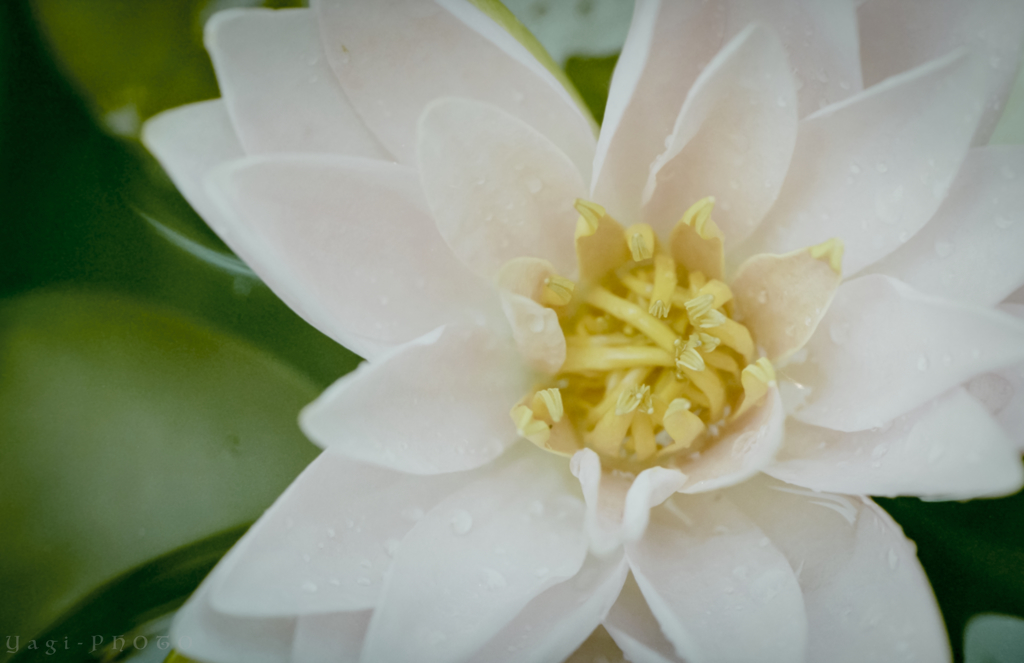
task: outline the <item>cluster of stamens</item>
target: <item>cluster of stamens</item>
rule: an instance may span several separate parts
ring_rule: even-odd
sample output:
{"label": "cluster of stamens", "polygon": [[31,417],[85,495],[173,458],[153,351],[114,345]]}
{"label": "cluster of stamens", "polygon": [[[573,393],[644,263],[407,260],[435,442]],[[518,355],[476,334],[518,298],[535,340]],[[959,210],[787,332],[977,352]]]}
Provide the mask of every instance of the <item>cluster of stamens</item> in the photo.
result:
{"label": "cluster of stamens", "polygon": [[[622,259],[595,282],[578,286],[561,276],[547,279],[540,302],[556,311],[566,339],[566,359],[559,372],[520,401],[510,412],[520,434],[544,449],[568,455],[585,446],[597,451],[606,465],[632,471],[659,464],[683,452],[697,453],[711,443],[722,426],[741,416],[763,396],[775,375],[767,359],[756,359],[754,343],[747,328],[733,319],[732,293],[725,283],[677,261],[646,224],[637,224],[621,230]],[[582,232],[596,232],[599,222],[616,224],[599,205],[577,200]],[[705,225],[714,200],[705,199],[693,206],[680,222],[692,227]]]}

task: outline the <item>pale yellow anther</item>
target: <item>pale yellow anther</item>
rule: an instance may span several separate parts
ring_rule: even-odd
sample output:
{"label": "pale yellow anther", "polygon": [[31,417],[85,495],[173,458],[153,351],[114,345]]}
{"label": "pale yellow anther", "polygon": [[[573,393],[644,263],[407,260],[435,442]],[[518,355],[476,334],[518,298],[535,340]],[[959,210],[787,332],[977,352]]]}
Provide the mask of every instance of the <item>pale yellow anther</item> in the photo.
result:
{"label": "pale yellow anther", "polygon": [[763,398],[770,388],[776,384],[776,374],[770,361],[763,357],[744,368],[741,375],[741,381],[744,391],[744,398],[740,406],[732,417],[736,418],[740,417]]}
{"label": "pale yellow anther", "polygon": [[702,239],[708,239],[721,237],[719,230],[712,222],[709,226],[708,222],[715,203],[715,199],[712,195],[699,200],[695,203],[685,212],[681,220],[685,224],[692,227]]}
{"label": "pale yellow anther", "polygon": [[550,426],[545,422],[535,418],[533,410],[525,405],[518,405],[510,411],[510,415],[516,427],[518,434],[543,449],[550,438]]}
{"label": "pale yellow anther", "polygon": [[831,269],[837,274],[841,274],[842,259],[844,252],[844,244],[839,238],[833,238],[818,245],[813,246],[808,249],[809,253],[813,258],[822,260],[828,263]]}
{"label": "pale yellow anther", "polygon": [[574,201],[574,206],[580,215],[577,225],[577,236],[580,235],[580,222],[585,226],[583,234],[587,235],[592,234],[597,231],[601,220],[607,213],[604,207],[596,203],[579,198]]}
{"label": "pale yellow anther", "polygon": [[676,347],[675,362],[678,369],[683,367],[699,372],[705,370],[705,363],[704,359],[698,351],[697,348],[701,346],[701,342],[697,334],[691,334],[685,345],[681,340],[677,340]]}
{"label": "pale yellow anther", "polygon": [[701,353],[706,354],[710,354],[721,345],[721,339],[704,332],[699,332],[698,335],[700,342],[699,348]]}
{"label": "pale yellow anther", "polygon": [[546,388],[535,393],[531,406],[536,416],[545,419],[550,419],[551,423],[556,423],[560,421],[565,413],[560,390],[557,388]]}
{"label": "pale yellow anther", "polygon": [[713,308],[715,297],[712,293],[706,293],[689,300],[684,304],[690,321],[693,325],[702,329],[708,329],[720,326],[727,320],[725,315]]}
{"label": "pale yellow anther", "polygon": [[548,306],[563,306],[569,303],[574,292],[576,284],[573,281],[557,275],[553,274],[545,279],[543,288],[541,294],[541,304]]}
{"label": "pale yellow anther", "polygon": [[653,405],[651,400],[650,387],[645,384],[632,387],[625,390],[620,394],[615,407],[615,414],[621,416],[638,409],[643,412],[649,413],[653,412]]}
{"label": "pale yellow anther", "polygon": [[654,257],[654,281],[650,296],[651,301],[649,312],[657,318],[667,318],[671,308],[671,300],[677,284],[676,267],[674,260],[668,255],[664,253],[660,253]]}
{"label": "pale yellow anther", "polygon": [[628,246],[634,261],[638,262],[649,259],[654,255],[655,243],[655,236],[653,230],[650,225],[643,223],[639,223],[631,226],[625,230],[625,235]]}

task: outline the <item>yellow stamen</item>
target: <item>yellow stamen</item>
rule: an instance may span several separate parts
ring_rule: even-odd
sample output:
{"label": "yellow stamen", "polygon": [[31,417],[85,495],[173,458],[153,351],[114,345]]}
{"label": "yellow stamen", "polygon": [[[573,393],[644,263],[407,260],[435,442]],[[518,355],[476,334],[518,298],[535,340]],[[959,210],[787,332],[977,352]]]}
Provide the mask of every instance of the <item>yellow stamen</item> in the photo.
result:
{"label": "yellow stamen", "polygon": [[766,358],[762,357],[754,363],[747,366],[742,370],[741,381],[744,391],[744,399],[733,417],[738,418],[762,399],[770,388],[776,384],[776,377],[774,369],[770,361]]}
{"label": "yellow stamen", "polygon": [[567,347],[566,359],[561,371],[567,373],[576,373],[592,371],[606,371],[631,368],[637,366],[670,367],[675,365],[673,356],[658,347],[648,346],[628,346],[584,347],[572,345]]}
{"label": "yellow stamen", "polygon": [[677,285],[676,266],[671,257],[663,253],[659,253],[654,260],[654,283],[650,293],[651,304],[648,312],[658,318],[667,318],[671,308],[671,299]]}
{"label": "yellow stamen", "polygon": [[670,353],[674,353],[674,342],[678,337],[672,329],[633,303],[616,296],[602,287],[598,286],[593,288],[587,295],[585,301],[639,330],[663,349]]}
{"label": "yellow stamen", "polygon": [[680,368],[684,367],[694,371],[703,371],[705,367],[704,359],[696,349],[701,346],[701,342],[697,334],[692,334],[684,345],[680,339],[677,339],[676,344],[675,365]]}
{"label": "yellow stamen", "polygon": [[724,344],[739,353],[748,362],[753,359],[755,350],[753,340],[747,328],[727,317],[722,324],[713,328],[708,328],[707,333],[718,338]]}
{"label": "yellow stamen", "polygon": [[655,238],[653,230],[648,224],[643,223],[639,223],[631,226],[625,230],[625,235],[628,246],[634,261],[638,262],[649,259],[653,256],[655,245]]}
{"label": "yellow stamen", "polygon": [[666,431],[673,440],[674,444],[664,448],[659,455],[665,456],[673,454],[680,450],[690,447],[693,443],[706,429],[704,422],[691,411],[691,403],[683,398],[677,398],[670,403],[663,417],[663,424]]}
{"label": "yellow stamen", "polygon": [[553,274],[544,280],[544,286],[541,293],[541,304],[548,306],[563,306],[569,303],[575,289],[575,283],[569,279]]}
{"label": "yellow stamen", "polygon": [[532,410],[525,405],[517,405],[510,411],[510,415],[516,427],[518,434],[543,449],[550,438],[550,426],[543,421],[536,419]]}
{"label": "yellow stamen", "polygon": [[839,238],[834,238],[815,246],[810,247],[808,251],[813,258],[823,260],[827,262],[832,270],[837,274],[841,274],[842,259],[844,252],[844,244]]}
{"label": "yellow stamen", "polygon": [[536,416],[546,420],[550,420],[550,423],[557,423],[562,419],[564,412],[564,408],[560,390],[556,388],[550,388],[539,390],[534,396],[531,407]]}
{"label": "yellow stamen", "polygon": [[634,450],[637,458],[641,462],[645,461],[654,455],[657,450],[657,446],[654,434],[651,415],[646,412],[637,412],[634,416],[631,425],[630,432],[632,433]]}

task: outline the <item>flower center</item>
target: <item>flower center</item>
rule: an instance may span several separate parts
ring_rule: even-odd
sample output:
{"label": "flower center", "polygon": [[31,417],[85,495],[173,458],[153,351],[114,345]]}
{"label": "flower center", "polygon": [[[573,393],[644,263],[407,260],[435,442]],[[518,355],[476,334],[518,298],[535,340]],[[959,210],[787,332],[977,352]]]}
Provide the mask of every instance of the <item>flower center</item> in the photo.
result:
{"label": "flower center", "polygon": [[[520,434],[546,450],[568,455],[585,446],[597,451],[605,465],[632,472],[663,463],[682,452],[693,453],[711,445],[723,425],[738,417],[762,398],[776,376],[767,358],[756,359],[753,339],[746,327],[734,319],[733,294],[725,283],[702,272],[696,263],[707,264],[707,226],[714,199],[706,198],[693,205],[680,222],[689,233],[675,233],[667,244],[659,242],[649,224],[636,224],[624,229],[598,205],[584,201],[575,203],[581,215],[577,232],[577,247],[583,279],[587,265],[603,264],[605,268],[594,280],[579,287],[559,276],[546,280],[541,301],[557,311],[567,345],[566,359],[558,373],[528,394],[510,412]],[[580,239],[606,234],[601,242]],[[608,238],[609,226],[618,233]]]}

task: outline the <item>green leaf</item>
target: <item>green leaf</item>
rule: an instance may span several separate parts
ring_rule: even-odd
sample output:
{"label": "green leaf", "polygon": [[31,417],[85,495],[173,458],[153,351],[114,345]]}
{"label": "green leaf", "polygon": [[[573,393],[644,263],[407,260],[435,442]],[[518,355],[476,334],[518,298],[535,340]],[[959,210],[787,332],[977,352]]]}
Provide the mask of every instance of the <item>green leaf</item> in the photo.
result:
{"label": "green leaf", "polygon": [[20,297],[0,304],[0,436],[3,458],[0,470],[0,528],[4,542],[0,556],[0,622],[5,633],[29,638],[90,592],[126,570],[180,546],[255,519],[317,454],[317,449],[302,437],[295,420],[300,409],[317,395],[317,388],[297,372],[238,340],[204,328],[165,311],[121,297],[83,292],[51,292]]}
{"label": "green leaf", "polygon": [[598,57],[576,56],[569,57],[565,66],[566,75],[572,80],[589,109],[598,122],[602,122],[609,92],[611,79],[619,54]]}

